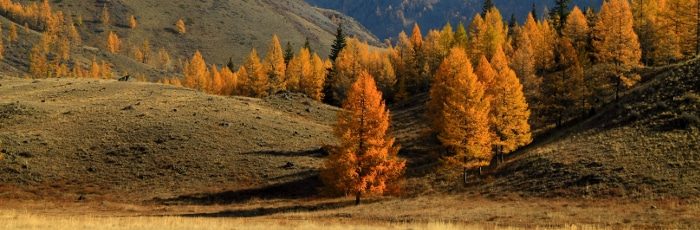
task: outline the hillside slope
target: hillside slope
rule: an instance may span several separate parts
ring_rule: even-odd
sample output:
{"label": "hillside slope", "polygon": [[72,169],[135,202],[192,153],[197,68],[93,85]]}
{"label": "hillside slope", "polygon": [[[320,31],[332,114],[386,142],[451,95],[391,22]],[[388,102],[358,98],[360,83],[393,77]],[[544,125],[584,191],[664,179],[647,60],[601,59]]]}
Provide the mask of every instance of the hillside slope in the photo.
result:
{"label": "hillside slope", "polygon": [[618,104],[613,104],[601,109],[597,115],[571,128],[559,131],[542,142],[534,144],[514,154],[510,160],[494,172],[495,179],[483,184],[483,192],[495,196],[512,192],[547,197],[557,196],[572,197],[615,197],[641,199],[651,199],[675,197],[686,198],[700,197],[700,104],[700,60],[696,59],[685,63],[656,70],[650,69],[651,74],[640,84],[626,94]]}
{"label": "hillside slope", "polygon": [[325,143],[334,143],[330,126],[334,120],[337,109],[295,94],[281,94],[263,99],[214,96],[188,89],[149,83],[119,82],[113,80],[71,79],[28,80],[11,77],[0,77],[0,137],[4,157],[0,162],[0,197],[54,197],[73,200],[81,195],[88,198],[136,200],[171,197],[184,194],[218,191],[236,191],[283,184],[294,186],[299,192],[308,191],[299,188],[316,189],[319,180],[314,179],[321,161],[319,147]]}
{"label": "hillside slope", "polygon": [[[277,35],[284,49],[289,41],[294,52],[298,52],[308,38],[312,49],[322,57],[327,57],[336,32],[337,22],[333,21],[333,17],[342,19],[346,26],[345,34],[356,36],[373,44],[379,44],[377,38],[354,20],[337,12],[329,14],[328,10],[315,8],[301,0],[285,0],[281,1],[263,0],[239,1],[235,0],[191,1],[186,2],[118,0],[106,1],[85,1],[67,0],[63,1],[49,1],[53,11],[63,11],[65,15],[70,15],[76,23],[82,18],[82,23],[77,28],[83,40],[82,45],[105,50],[109,32],[114,31],[122,42],[119,54],[125,57],[132,57],[132,47],[141,47],[145,40],[149,40],[151,52],[153,56],[163,47],[169,52],[173,67],[190,58],[196,50],[200,50],[208,64],[225,65],[231,59],[237,68],[254,47],[263,56],[273,35]],[[11,66],[26,72],[28,68],[27,58],[17,58]],[[181,35],[176,33],[173,28],[178,19],[185,21],[187,32]],[[98,22],[104,6],[109,11],[110,22],[105,24]],[[155,68],[149,71],[134,69],[128,73],[142,73],[150,79],[155,79]],[[84,59],[91,60],[95,56],[99,59],[110,54],[92,52],[84,54]],[[118,74],[130,68],[121,66],[137,64],[114,61]],[[26,53],[37,42],[31,38],[22,44],[29,47],[20,52]],[[137,22],[136,28],[129,28],[127,22],[132,14]],[[9,22],[3,22],[3,27],[7,29]],[[36,1],[19,1],[28,4]],[[20,32],[20,40],[26,40]],[[22,23],[17,27],[22,28]]]}

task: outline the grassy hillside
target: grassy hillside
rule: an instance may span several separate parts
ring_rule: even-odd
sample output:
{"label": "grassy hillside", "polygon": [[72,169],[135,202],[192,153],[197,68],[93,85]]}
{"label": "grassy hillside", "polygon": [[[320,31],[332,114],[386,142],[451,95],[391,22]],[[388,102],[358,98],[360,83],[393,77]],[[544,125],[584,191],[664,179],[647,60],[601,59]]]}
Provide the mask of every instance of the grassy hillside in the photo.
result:
{"label": "grassy hillside", "polygon": [[330,126],[335,116],[336,109],[297,95],[282,94],[264,99],[214,96],[182,88],[146,83],[118,82],[113,80],[69,79],[28,80],[7,77],[0,77],[0,138],[4,157],[0,163],[0,197],[54,197],[72,200],[80,196],[110,200],[139,200],[203,192],[236,191],[285,184],[295,187],[297,192],[314,191],[319,184],[315,176],[321,160],[319,148],[325,143],[334,143]]}
{"label": "grassy hillside", "polygon": [[[133,56],[131,49],[135,46],[140,48],[145,40],[149,40],[151,53],[155,55],[162,47],[168,51],[173,67],[177,66],[179,62],[191,58],[196,50],[200,50],[208,64],[225,65],[231,58],[237,69],[253,48],[257,49],[260,55],[264,54],[273,35],[277,35],[284,49],[289,41],[296,53],[308,37],[312,50],[319,53],[320,57],[327,57],[335,34],[338,19],[342,19],[346,26],[345,34],[356,36],[373,44],[379,44],[377,38],[352,19],[337,12],[312,7],[302,0],[273,1],[269,0],[234,1],[202,1],[180,2],[146,1],[123,0],[119,1],[85,1],[66,0],[62,1],[50,1],[53,11],[61,11],[72,17],[76,23],[82,18],[82,23],[77,28],[82,38],[82,46],[73,49],[73,57],[79,61],[90,62],[94,56],[99,60],[104,59],[114,65],[114,70],[118,75],[124,72],[144,74],[149,80],[157,80],[166,75],[157,69],[128,60]],[[38,32],[28,37],[24,37],[21,24],[19,24],[21,44],[9,49],[15,54],[2,61],[15,69],[13,73],[20,71],[28,72],[27,55],[32,46],[38,42]],[[105,52],[109,31],[114,31],[122,41],[119,56]],[[187,34],[179,35],[174,30],[174,25],[180,18],[186,23]],[[108,10],[110,17],[109,23],[104,24],[99,21],[104,6]],[[132,14],[138,23],[134,29],[128,27],[128,20]],[[10,23],[3,18],[2,24],[5,34]],[[35,1],[19,1],[28,4]]]}

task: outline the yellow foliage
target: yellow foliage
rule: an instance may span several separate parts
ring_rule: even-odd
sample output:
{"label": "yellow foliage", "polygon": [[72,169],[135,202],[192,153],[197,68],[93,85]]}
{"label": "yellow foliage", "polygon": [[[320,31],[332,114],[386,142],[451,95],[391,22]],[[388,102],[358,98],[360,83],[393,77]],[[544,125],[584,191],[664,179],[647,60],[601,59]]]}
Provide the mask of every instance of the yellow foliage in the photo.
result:
{"label": "yellow foliage", "polygon": [[121,42],[117,34],[111,31],[110,32],[108,36],[107,46],[107,50],[113,53],[119,53]]}
{"label": "yellow foliage", "polygon": [[132,15],[131,14],[129,21],[129,25],[131,29],[132,27],[132,29],[136,27],[137,25],[137,23],[135,17]]}
{"label": "yellow foliage", "polygon": [[185,34],[186,32],[185,24],[183,20],[181,19],[177,21],[175,27],[175,31],[179,34]]}
{"label": "yellow foliage", "polygon": [[330,156],[325,160],[321,173],[321,178],[329,191],[338,194],[355,195],[357,205],[360,201],[360,197],[366,194],[384,194],[390,191],[397,191],[399,179],[405,169],[405,161],[397,158],[399,147],[394,145],[395,138],[389,133],[390,118],[381,94],[377,89],[374,79],[367,71],[362,71],[348,92],[347,99],[343,101],[343,108],[338,114],[338,122],[334,127],[334,135],[341,140],[341,145],[332,148]]}

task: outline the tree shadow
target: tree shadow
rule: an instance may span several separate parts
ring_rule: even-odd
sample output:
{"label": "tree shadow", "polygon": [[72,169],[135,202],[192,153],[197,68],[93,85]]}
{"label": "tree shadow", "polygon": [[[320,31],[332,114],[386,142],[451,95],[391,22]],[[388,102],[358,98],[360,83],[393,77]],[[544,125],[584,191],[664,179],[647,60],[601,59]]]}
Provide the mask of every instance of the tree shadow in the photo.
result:
{"label": "tree shadow", "polygon": [[303,156],[308,156],[319,157],[319,158],[327,156],[328,154],[327,150],[326,150],[321,147],[320,148],[307,150],[295,151],[259,151],[243,153],[245,155],[260,155],[283,156],[288,156],[292,157]]}
{"label": "tree shadow", "polygon": [[163,198],[155,198],[150,201],[166,205],[221,205],[246,202],[252,199],[295,199],[315,197],[319,194],[318,189],[323,185],[317,173],[310,176],[294,181],[272,185],[265,187],[213,193],[204,193],[184,195],[173,198],[161,199]]}
{"label": "tree shadow", "polygon": [[[278,213],[301,212],[313,212],[318,211],[338,209],[355,205],[354,200],[348,200],[346,201],[337,201],[304,205],[293,205],[278,207],[244,209],[238,210],[228,210],[212,213],[198,213],[177,215],[183,217],[256,217],[276,214]],[[367,200],[369,201],[364,203],[372,203],[377,201]]]}

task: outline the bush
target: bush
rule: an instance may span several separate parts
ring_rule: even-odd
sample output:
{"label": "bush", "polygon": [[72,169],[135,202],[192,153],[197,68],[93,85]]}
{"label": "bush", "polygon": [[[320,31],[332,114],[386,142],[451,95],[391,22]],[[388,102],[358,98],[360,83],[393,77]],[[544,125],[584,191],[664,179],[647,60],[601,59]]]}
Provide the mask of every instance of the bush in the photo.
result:
{"label": "bush", "polygon": [[695,115],[687,112],[683,112],[678,119],[679,124],[683,127],[686,128],[692,127],[693,126],[697,126],[699,123],[700,125],[700,118],[699,118]]}

